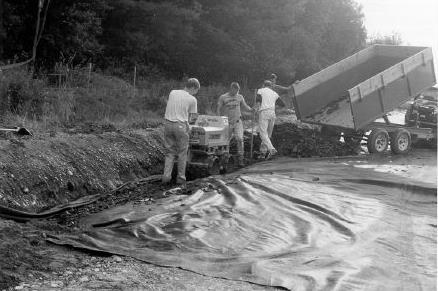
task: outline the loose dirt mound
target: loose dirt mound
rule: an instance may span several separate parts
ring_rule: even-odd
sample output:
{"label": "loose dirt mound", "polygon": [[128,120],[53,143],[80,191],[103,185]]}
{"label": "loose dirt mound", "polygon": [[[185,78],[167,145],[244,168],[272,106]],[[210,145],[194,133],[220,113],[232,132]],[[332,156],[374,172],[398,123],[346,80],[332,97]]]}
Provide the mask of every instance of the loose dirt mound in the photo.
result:
{"label": "loose dirt mound", "polygon": [[357,154],[358,146],[361,144],[355,143],[352,144],[339,141],[339,136],[324,135],[318,128],[300,128],[298,124],[283,123],[275,126],[272,136],[272,141],[278,152],[281,155],[296,157],[310,157],[314,156],[325,157],[352,155]]}
{"label": "loose dirt mound", "polygon": [[5,206],[32,211],[38,211],[71,201],[85,195],[113,189],[124,182],[158,173],[162,170],[163,155],[162,134],[160,130],[149,131],[140,130],[122,133],[114,132],[106,132],[98,134],[59,134],[55,137],[47,136],[36,137],[29,139],[19,139],[0,140],[0,203]]}
{"label": "loose dirt mound", "polygon": [[[348,143],[339,141],[339,136],[328,133],[321,132],[320,127],[302,123],[296,120],[295,115],[283,116],[278,116],[272,135],[271,140],[279,155],[294,157],[326,157],[352,155],[360,153],[360,141],[352,141]],[[250,153],[251,136],[251,132],[245,131],[245,152]],[[259,151],[261,141],[259,136],[255,136],[253,148],[255,152]]]}

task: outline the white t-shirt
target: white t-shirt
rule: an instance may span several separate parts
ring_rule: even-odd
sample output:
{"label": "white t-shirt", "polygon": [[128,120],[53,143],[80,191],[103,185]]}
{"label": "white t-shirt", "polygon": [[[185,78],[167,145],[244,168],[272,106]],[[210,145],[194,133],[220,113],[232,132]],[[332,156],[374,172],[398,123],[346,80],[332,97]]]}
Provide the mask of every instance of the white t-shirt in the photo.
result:
{"label": "white t-shirt", "polygon": [[165,119],[175,122],[179,121],[180,122],[188,122],[189,113],[197,113],[197,102],[196,98],[184,90],[172,90],[169,95],[165,113]]}
{"label": "white t-shirt", "polygon": [[275,110],[275,105],[276,101],[279,97],[279,96],[276,92],[271,89],[267,87],[263,88],[262,88],[257,91],[257,94],[261,95],[262,99],[261,106],[259,110],[262,110],[271,109]]}

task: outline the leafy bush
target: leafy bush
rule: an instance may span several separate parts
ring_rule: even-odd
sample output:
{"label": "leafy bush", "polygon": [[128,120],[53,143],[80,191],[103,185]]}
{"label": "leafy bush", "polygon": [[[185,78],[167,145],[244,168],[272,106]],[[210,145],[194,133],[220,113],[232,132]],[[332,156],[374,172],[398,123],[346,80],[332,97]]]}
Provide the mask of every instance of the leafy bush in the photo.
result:
{"label": "leafy bush", "polygon": [[45,79],[35,79],[31,78],[30,73],[25,69],[19,69],[3,72],[0,76],[1,81],[0,90],[0,102],[3,113],[8,112],[35,118],[42,115],[45,100],[47,93],[45,90]]}

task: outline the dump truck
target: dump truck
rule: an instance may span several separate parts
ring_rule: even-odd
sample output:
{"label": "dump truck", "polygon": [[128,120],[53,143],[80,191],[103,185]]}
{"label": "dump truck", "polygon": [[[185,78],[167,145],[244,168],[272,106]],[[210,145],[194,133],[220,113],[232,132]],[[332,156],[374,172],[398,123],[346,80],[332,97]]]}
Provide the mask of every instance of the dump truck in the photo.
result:
{"label": "dump truck", "polygon": [[[372,153],[378,153],[386,151],[389,145],[394,153],[404,153],[410,150],[413,141],[417,139],[436,140],[436,129],[390,123],[387,114],[421,93],[436,84],[432,49],[427,47],[380,45],[373,45],[310,76],[293,85],[293,92],[290,96],[298,119],[303,122],[320,125],[324,128],[343,135],[345,140],[366,140],[368,151]],[[385,122],[376,122],[381,117]]]}

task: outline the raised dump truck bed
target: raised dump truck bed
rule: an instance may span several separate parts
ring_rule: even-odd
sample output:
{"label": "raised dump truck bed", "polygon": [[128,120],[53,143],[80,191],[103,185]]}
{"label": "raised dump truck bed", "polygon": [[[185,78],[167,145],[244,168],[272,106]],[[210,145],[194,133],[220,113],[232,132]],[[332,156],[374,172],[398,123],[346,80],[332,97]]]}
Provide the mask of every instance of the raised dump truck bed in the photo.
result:
{"label": "raised dump truck bed", "polygon": [[[385,151],[389,143],[389,134],[391,134],[392,143],[398,142],[393,136],[399,136],[403,128],[404,136],[408,132],[410,142],[409,128],[384,124],[377,128],[374,121],[379,118],[384,117],[391,111],[436,83],[432,50],[426,47],[377,45],[373,45],[347,58],[340,61],[317,73],[293,85],[295,95],[293,101],[298,119],[304,122],[316,124],[342,129],[347,132],[361,132],[372,130],[386,136],[387,140]],[[417,137],[431,138],[433,132],[429,129],[417,129],[411,128],[411,134]],[[374,146],[369,147],[370,151],[378,151]],[[375,136],[371,134],[370,139],[374,142]]]}
{"label": "raised dump truck bed", "polygon": [[295,94],[294,105],[298,118],[305,122],[358,130],[364,128],[369,124],[410,99],[436,83],[433,60],[432,49],[425,47],[373,45],[293,85]]}

